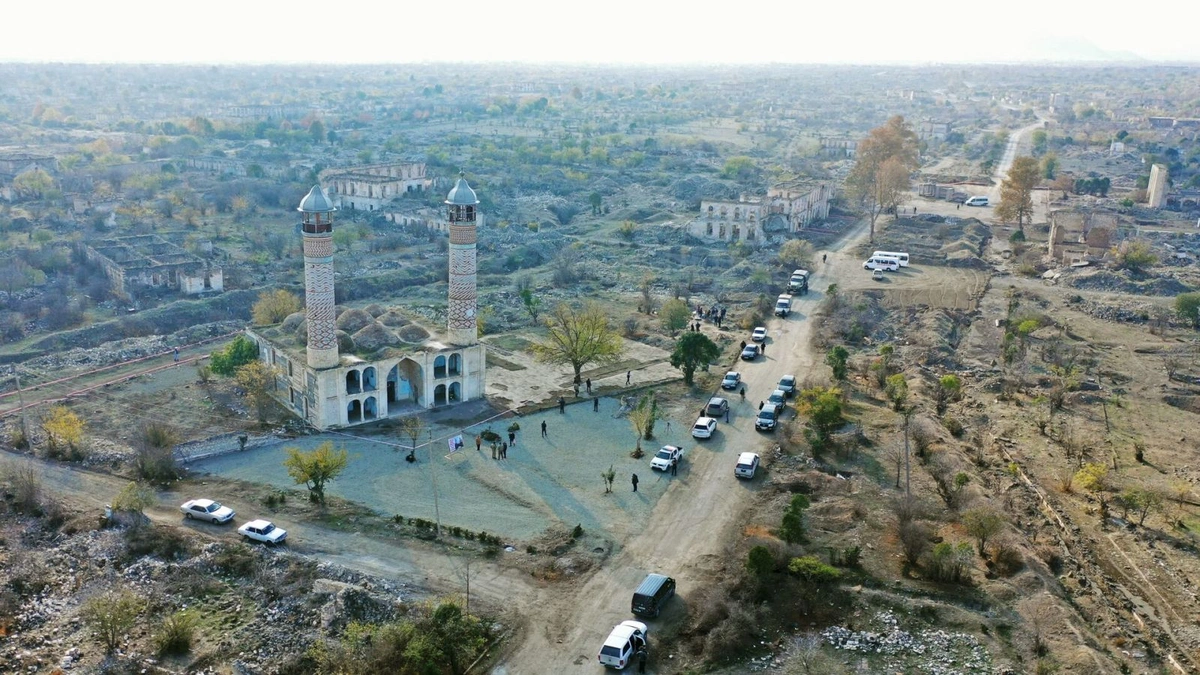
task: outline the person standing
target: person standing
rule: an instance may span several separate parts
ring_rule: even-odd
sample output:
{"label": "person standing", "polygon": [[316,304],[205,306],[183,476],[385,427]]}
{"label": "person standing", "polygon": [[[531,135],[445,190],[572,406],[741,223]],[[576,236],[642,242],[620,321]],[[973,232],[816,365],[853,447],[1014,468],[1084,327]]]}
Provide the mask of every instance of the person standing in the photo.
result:
{"label": "person standing", "polygon": [[593,408],[594,412],[599,412],[599,401],[600,403],[599,397],[595,397],[593,400]]}
{"label": "person standing", "polygon": [[507,442],[503,442],[501,446],[500,453],[500,459],[505,460],[507,459],[507,451],[509,446]]}
{"label": "person standing", "polygon": [[672,463],[671,468],[671,472],[672,476],[677,476],[677,471],[679,460],[677,457],[676,460]]}
{"label": "person standing", "polygon": [[476,443],[477,452],[481,451],[482,438],[481,435],[477,434],[475,438],[475,445]]}
{"label": "person standing", "polygon": [[592,384],[590,378],[587,378],[585,382],[586,387],[586,391],[589,396],[592,392]]}
{"label": "person standing", "polygon": [[174,351],[174,362],[178,363],[179,359],[179,348],[175,346]]}
{"label": "person standing", "polygon": [[515,432],[509,430],[508,434],[509,444],[511,445],[515,445],[515,436],[516,436]]}
{"label": "person standing", "polygon": [[758,409],[761,411],[764,407],[764,402],[760,400],[760,404]]}
{"label": "person standing", "polygon": [[648,655],[646,648],[643,646],[638,649],[636,653],[638,664],[638,673],[646,673],[646,666]]}
{"label": "person standing", "polygon": [[547,438],[547,423],[543,420],[541,423],[541,435],[543,438]]}
{"label": "person standing", "polygon": [[765,339],[760,345],[760,353],[765,356],[766,343]]}
{"label": "person standing", "polygon": [[631,381],[631,371],[627,371],[626,382],[626,386],[630,385]]}
{"label": "person standing", "polygon": [[632,482],[633,492],[637,492],[638,485],[639,479],[635,472],[632,476]]}
{"label": "person standing", "polygon": [[494,441],[490,443],[492,459],[494,460],[498,459],[498,445]]}
{"label": "person standing", "polygon": [[565,397],[560,396],[558,400],[558,406],[561,414],[565,414]]}
{"label": "person standing", "polygon": [[579,390],[580,386],[578,382],[574,383],[573,384],[573,394],[575,398],[579,398]]}
{"label": "person standing", "polygon": [[827,258],[827,254],[823,253],[822,256],[822,261],[823,265],[825,263]]}
{"label": "person standing", "polygon": [[728,407],[725,412],[725,422],[728,424],[730,421],[730,410]]}

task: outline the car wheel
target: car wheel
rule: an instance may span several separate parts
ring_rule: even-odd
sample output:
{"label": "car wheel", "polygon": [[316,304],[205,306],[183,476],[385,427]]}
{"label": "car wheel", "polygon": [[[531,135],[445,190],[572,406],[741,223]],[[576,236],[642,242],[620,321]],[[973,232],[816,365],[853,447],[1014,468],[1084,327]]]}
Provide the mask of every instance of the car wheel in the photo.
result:
{"label": "car wheel", "polygon": [[188,520],[192,519],[192,515],[190,513],[186,513],[185,511],[185,519],[189,519]]}
{"label": "car wheel", "polygon": [[247,535],[243,535],[243,541],[247,543],[249,543],[251,542],[251,538]]}

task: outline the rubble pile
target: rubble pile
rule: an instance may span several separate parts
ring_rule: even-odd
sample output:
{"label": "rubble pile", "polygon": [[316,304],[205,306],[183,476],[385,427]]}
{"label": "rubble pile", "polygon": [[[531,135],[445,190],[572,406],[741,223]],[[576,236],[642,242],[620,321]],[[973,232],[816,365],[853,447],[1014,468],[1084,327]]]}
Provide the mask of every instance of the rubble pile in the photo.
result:
{"label": "rubble pile", "polygon": [[1136,280],[1126,271],[1099,270],[1090,274],[1076,274],[1067,279],[1066,284],[1073,288],[1137,295],[1173,297],[1181,293],[1192,291],[1193,287],[1181,281],[1172,273],[1144,280]]}
{"label": "rubble pile", "polygon": [[991,673],[992,669],[990,654],[972,635],[941,630],[927,630],[911,633],[900,628],[894,613],[882,610],[870,622],[877,630],[854,631],[841,626],[829,627],[820,634],[828,644],[839,650],[886,657],[882,669],[892,672],[904,671],[909,667],[916,667],[921,672],[936,675],[952,675],[960,673]]}

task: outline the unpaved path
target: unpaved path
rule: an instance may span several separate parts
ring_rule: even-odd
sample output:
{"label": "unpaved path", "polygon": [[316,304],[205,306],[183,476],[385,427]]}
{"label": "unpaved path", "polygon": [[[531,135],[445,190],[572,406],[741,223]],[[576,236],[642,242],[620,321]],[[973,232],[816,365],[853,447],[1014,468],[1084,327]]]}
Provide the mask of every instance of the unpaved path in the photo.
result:
{"label": "unpaved path", "polygon": [[[715,438],[689,445],[679,480],[673,482],[650,515],[640,533],[629,540],[606,564],[580,586],[545,589],[532,607],[523,641],[494,668],[493,675],[519,675],[543,673],[599,672],[595,654],[610,629],[620,621],[631,618],[629,607],[632,591],[647,572],[662,572],[677,579],[679,602],[742,563],[730,558],[730,550],[745,519],[743,515],[753,492],[761,488],[763,478],[741,482],[732,475],[737,453],[753,450],[765,456],[775,439],[755,431],[753,425],[759,401],[767,399],[782,375],[793,374],[802,380],[824,360],[811,348],[810,339],[814,313],[829,284],[846,282],[863,273],[857,261],[834,251],[826,264],[817,263],[811,293],[799,297],[791,317],[770,321],[766,354],[752,363],[741,361],[734,367],[742,373],[748,391],[745,402],[734,398],[732,424],[720,424]],[[840,250],[849,250],[865,230],[860,226],[834,245]],[[654,672],[668,672],[672,669],[668,662],[659,661]],[[657,621],[651,620],[651,646]]]}

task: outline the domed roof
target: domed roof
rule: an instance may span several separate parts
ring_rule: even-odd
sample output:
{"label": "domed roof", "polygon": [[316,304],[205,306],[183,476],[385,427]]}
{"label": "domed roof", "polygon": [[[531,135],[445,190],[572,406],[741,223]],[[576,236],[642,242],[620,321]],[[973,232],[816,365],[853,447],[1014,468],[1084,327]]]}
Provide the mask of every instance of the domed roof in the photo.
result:
{"label": "domed roof", "polygon": [[333,212],[337,210],[321,188],[318,186],[314,186],[301,202],[297,210],[302,212],[319,213]]}
{"label": "domed roof", "polygon": [[477,205],[479,202],[474,191],[470,187],[465,180],[464,175],[461,173],[455,185],[448,194],[445,203],[449,205],[457,205],[461,206],[472,205]]}

